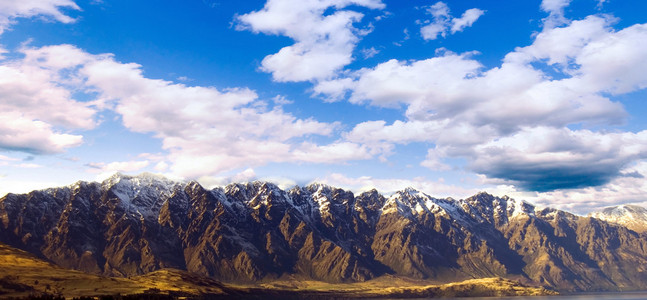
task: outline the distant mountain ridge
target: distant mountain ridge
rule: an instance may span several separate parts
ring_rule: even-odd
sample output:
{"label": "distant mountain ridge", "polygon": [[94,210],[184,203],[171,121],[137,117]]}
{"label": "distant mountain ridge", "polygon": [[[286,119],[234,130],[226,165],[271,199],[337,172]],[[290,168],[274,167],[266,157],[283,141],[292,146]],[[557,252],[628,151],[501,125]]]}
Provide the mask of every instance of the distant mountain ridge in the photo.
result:
{"label": "distant mountain ridge", "polygon": [[641,206],[633,205],[621,205],[619,206],[607,207],[600,211],[594,212],[589,214],[590,217],[594,217],[611,223],[615,223],[621,225],[638,232],[647,232],[647,209]]}
{"label": "distant mountain ridge", "polygon": [[594,218],[582,217],[551,208],[537,209],[527,202],[481,193],[463,200],[437,199],[410,188],[386,197],[374,190],[355,195],[351,192],[321,184],[314,184],[285,191],[270,183],[254,182],[207,190],[196,182],[176,182],[154,175],[129,176],[118,174],[100,183],[78,182],[70,186],[43,190],[20,195],[10,194],[0,199],[0,241],[31,252],[64,267],[107,276],[133,276],[165,268],[176,268],[227,282],[248,282],[273,279],[288,275],[332,282],[362,281],[388,274],[447,282],[473,278],[504,277],[567,291],[630,290],[647,288],[647,235]]}

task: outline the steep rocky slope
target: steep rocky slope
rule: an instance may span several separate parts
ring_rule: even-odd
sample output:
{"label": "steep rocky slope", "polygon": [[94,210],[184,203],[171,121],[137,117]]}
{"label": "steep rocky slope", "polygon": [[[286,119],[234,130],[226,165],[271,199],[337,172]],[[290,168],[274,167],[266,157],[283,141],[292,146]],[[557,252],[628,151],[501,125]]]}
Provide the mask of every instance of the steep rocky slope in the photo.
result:
{"label": "steep rocky slope", "polygon": [[413,189],[402,190],[387,198],[373,190],[358,195],[326,185],[314,184],[285,191],[270,183],[254,182],[207,190],[195,182],[181,183],[148,174],[133,177],[118,174],[101,183],[78,182],[67,187],[49,189],[22,195],[10,194],[0,199],[0,240],[48,259],[63,267],[109,276],[133,276],[165,268],[175,268],[229,282],[255,282],[280,278],[290,275],[329,282],[357,282],[388,274],[447,282],[473,278],[504,277],[565,290],[626,290],[647,288],[647,240],[645,236],[619,225],[552,209],[538,210],[530,204],[505,197],[499,198],[483,192],[464,200],[436,199]]}

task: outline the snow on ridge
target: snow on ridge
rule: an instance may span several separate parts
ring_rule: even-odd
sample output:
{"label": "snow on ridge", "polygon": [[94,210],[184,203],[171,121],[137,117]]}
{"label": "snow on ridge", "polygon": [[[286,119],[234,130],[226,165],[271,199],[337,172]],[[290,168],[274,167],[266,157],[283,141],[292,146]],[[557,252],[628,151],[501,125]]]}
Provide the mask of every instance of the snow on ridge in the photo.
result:
{"label": "snow on ridge", "polygon": [[409,187],[401,191],[395,193],[389,197],[383,206],[382,210],[382,214],[392,213],[396,211],[407,217],[428,213],[445,216],[457,219],[463,219],[459,210],[459,205],[457,201],[451,198],[445,199],[434,198],[414,188]]}
{"label": "snow on ridge", "polygon": [[316,184],[317,190],[311,195],[311,199],[318,205],[319,211],[321,216],[330,215],[330,210],[331,202],[329,198],[331,192],[329,187],[321,184]]}
{"label": "snow on ridge", "polygon": [[130,215],[139,219],[149,219],[156,218],[162,203],[172,196],[176,189],[187,183],[170,180],[163,176],[150,173],[144,173],[134,176],[116,173],[101,183],[102,189],[111,191],[116,197],[120,199],[122,205],[127,208]]}
{"label": "snow on ridge", "polygon": [[526,215],[531,216],[535,216],[535,206],[523,200],[520,201],[509,197],[504,197],[507,202],[507,212],[510,218],[514,218],[518,216]]}
{"label": "snow on ridge", "polygon": [[588,216],[603,220],[612,223],[623,225],[633,230],[642,232],[647,231],[647,209],[641,206],[631,205],[620,205],[618,206],[605,208],[600,211],[590,213]]}
{"label": "snow on ridge", "polygon": [[[232,183],[219,189],[215,188],[208,191],[228,207],[235,207],[237,211],[268,204],[271,201],[278,201],[292,207],[303,215],[308,217],[316,213],[323,215],[335,213],[335,207],[349,201],[351,197],[333,197],[333,192],[339,188],[315,182],[303,187],[296,186],[288,191],[281,190],[275,183],[260,181],[254,181],[246,183]],[[410,186],[397,192],[386,198],[379,211],[380,215],[392,212],[400,212],[403,216],[418,215],[426,213],[458,219],[465,219],[474,212],[475,205],[479,205],[478,210],[497,215],[505,220],[521,215],[534,215],[534,207],[529,203],[506,197],[496,197],[485,192],[481,192],[469,198],[460,200],[435,198]],[[146,214],[149,209],[155,211],[161,203],[178,191],[178,187],[191,185],[189,183],[170,180],[163,176],[150,173],[144,173],[134,176],[117,173],[96,186],[101,189],[110,190],[127,206],[133,206],[133,210]],[[78,182],[70,186],[72,192],[74,186],[80,186],[84,182]],[[301,194],[304,200],[297,200],[294,196]],[[232,197],[230,197],[240,191],[239,196]],[[251,201],[255,201],[254,205],[249,205]],[[359,209],[353,204],[353,210]],[[479,213],[474,218],[480,218]],[[305,201],[310,203],[301,203]]]}

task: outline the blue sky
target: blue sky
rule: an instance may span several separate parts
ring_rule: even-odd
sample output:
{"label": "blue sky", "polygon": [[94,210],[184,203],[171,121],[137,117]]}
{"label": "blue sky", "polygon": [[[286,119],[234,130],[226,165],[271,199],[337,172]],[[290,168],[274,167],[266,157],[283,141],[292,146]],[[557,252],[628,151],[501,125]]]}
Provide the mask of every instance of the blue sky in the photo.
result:
{"label": "blue sky", "polygon": [[270,180],[284,187],[318,181],[360,192],[373,187],[387,194],[411,186],[434,196],[462,198],[484,190],[582,214],[596,208],[623,203],[647,204],[647,123],[645,119],[647,90],[647,2],[611,0],[476,1],[296,0],[243,1],[195,0],[182,1],[26,0],[0,3],[0,194],[64,185],[80,180],[101,180],[116,172],[131,174],[151,172],[182,180],[197,180],[209,188],[235,181]]}

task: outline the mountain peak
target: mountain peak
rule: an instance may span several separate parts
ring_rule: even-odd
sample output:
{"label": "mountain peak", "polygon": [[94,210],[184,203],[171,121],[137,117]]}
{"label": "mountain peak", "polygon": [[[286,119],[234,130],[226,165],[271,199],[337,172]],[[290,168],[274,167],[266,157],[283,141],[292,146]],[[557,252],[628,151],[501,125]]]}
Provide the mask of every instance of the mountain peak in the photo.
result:
{"label": "mountain peak", "polygon": [[317,182],[313,182],[303,187],[306,189],[314,193],[315,192],[320,191],[318,192],[328,193],[333,190],[335,189],[335,188],[327,184]]}
{"label": "mountain peak", "polygon": [[415,188],[409,186],[409,187],[406,188],[402,191],[404,192],[412,195],[420,193],[420,191]]}

